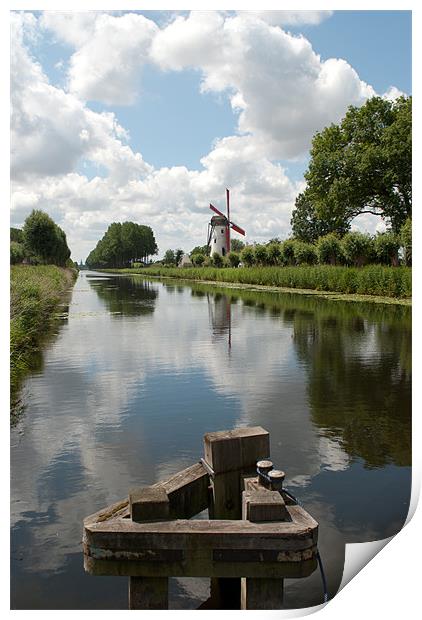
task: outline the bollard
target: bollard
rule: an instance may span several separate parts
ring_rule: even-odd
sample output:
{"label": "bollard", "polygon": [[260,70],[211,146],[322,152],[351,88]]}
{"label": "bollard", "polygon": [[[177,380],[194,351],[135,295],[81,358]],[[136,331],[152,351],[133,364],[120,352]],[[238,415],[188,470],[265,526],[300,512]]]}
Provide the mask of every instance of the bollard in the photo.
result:
{"label": "bollard", "polygon": [[281,491],[283,486],[283,482],[285,477],[285,473],[283,471],[279,470],[274,470],[274,469],[268,473],[268,477],[270,482],[270,489],[274,491]]}
{"label": "bollard", "polygon": [[262,460],[257,462],[258,480],[259,484],[265,488],[269,488],[268,476],[269,472],[273,469],[273,465],[272,461],[268,460]]}

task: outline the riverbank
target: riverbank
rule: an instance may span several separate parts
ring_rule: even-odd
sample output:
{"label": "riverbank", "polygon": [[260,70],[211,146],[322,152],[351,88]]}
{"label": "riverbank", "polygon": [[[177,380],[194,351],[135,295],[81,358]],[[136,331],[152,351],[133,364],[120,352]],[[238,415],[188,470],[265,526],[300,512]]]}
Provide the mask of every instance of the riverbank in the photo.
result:
{"label": "riverbank", "polygon": [[12,409],[17,400],[17,393],[22,377],[29,368],[31,357],[39,348],[41,341],[48,331],[54,316],[53,312],[65,294],[76,280],[77,272],[72,269],[62,268],[52,265],[34,266],[16,265],[11,267],[11,283],[10,338],[10,373],[11,399]]}
{"label": "riverbank", "polygon": [[150,267],[138,269],[102,269],[108,272],[170,278],[208,282],[212,284],[216,283],[235,288],[254,288],[261,290],[320,295],[326,298],[354,301],[365,301],[406,305],[411,305],[411,288],[412,270],[407,267],[387,267],[379,265],[370,265],[362,268],[335,266],[260,267],[228,268],[188,268]]}

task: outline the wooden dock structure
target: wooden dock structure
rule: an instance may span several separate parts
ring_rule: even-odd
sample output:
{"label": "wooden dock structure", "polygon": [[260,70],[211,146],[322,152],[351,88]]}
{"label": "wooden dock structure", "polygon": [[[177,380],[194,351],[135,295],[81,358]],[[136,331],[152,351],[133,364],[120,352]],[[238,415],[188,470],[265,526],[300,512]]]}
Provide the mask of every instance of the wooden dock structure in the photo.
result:
{"label": "wooden dock structure", "polygon": [[[307,577],[317,568],[318,523],[282,490],[284,473],[274,469],[270,460],[269,432],[260,427],[245,427],[232,430],[207,433],[204,437],[204,457],[197,463],[165,480],[147,487],[131,490],[127,498],[84,519],[83,549],[85,570],[92,575],[129,576],[129,609],[168,609],[168,577],[210,577],[212,595],[217,596],[223,609],[226,591],[238,593],[240,609],[281,609],[283,602],[283,579]],[[195,515],[207,509],[209,519],[192,519]]]}

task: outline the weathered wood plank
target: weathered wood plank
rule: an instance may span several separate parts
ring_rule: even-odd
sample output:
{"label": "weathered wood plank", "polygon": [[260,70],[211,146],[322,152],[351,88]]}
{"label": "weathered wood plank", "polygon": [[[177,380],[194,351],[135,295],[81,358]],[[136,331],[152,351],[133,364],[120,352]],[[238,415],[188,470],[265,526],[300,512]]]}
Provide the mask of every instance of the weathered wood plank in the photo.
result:
{"label": "weathered wood plank", "polygon": [[169,517],[169,499],[164,489],[160,486],[156,487],[146,487],[134,490],[130,492],[129,496],[130,516],[132,521],[141,522],[154,520],[156,521],[165,519]]}
{"label": "weathered wood plank", "polygon": [[176,474],[168,479],[160,482],[153,486],[162,487],[166,492],[169,499],[169,503],[170,517],[174,519],[183,518],[187,519],[205,510],[208,506],[208,497],[209,475],[201,464],[197,463]]}
{"label": "weathered wood plank", "polygon": [[140,537],[149,535],[166,536],[170,540],[173,536],[176,541],[179,536],[184,536],[188,538],[192,534],[202,535],[206,534],[205,538],[224,536],[228,538],[234,536],[236,540],[254,538],[262,537],[280,539],[298,539],[317,535],[318,524],[304,509],[297,505],[286,506],[290,517],[291,521],[281,522],[253,523],[249,521],[233,520],[188,520],[184,519],[154,522],[136,523],[121,517],[110,520],[95,522],[89,519],[85,521],[85,534],[92,536],[106,534],[113,535],[125,533]]}
{"label": "weathered wood plank", "polygon": [[138,609],[149,610],[168,609],[168,578],[158,577],[144,577],[130,576],[129,581],[129,610]]}
{"label": "weathered wood plank", "polygon": [[243,578],[241,585],[241,610],[274,610],[283,608],[284,584],[284,579],[264,578]]}
{"label": "weathered wood plank", "polygon": [[257,461],[269,455],[269,432],[258,426],[256,427],[244,427],[236,429],[205,434],[204,439],[204,457],[216,474],[247,468],[255,466]]}
{"label": "weathered wood plank", "polygon": [[[163,487],[169,497],[170,507],[169,517],[174,519],[183,518],[187,519],[201,512],[207,508],[209,499],[208,494],[209,478],[208,474],[200,463],[196,463],[168,478],[151,485],[153,488],[158,487]],[[111,520],[117,517],[127,518],[130,516],[129,499],[125,498],[91,515],[87,516],[84,520],[84,524],[95,522]]]}
{"label": "weathered wood plank", "polygon": [[[150,576],[163,577],[170,576],[193,577],[228,578],[248,577],[253,578],[301,578],[309,576],[315,569],[317,565],[316,556],[316,548],[303,551],[301,559],[296,561],[285,559],[278,561],[234,561],[214,560],[211,550],[201,550],[191,558],[185,549],[185,559],[178,561],[161,562],[131,559],[100,559],[84,554],[84,566],[86,571],[93,575],[126,576]],[[283,554],[283,558],[287,557]]]}
{"label": "weathered wood plank", "polygon": [[[276,575],[272,573],[270,578],[264,579],[255,577],[241,579],[241,609],[281,609],[283,601],[284,583],[283,579],[275,579]],[[284,520],[289,516],[284,500],[278,492],[265,489],[260,483],[259,488],[242,492],[242,509],[243,519],[249,519],[258,522],[265,522],[278,515]],[[276,560],[296,559],[301,562],[304,558],[302,551],[288,552],[282,555],[274,551],[261,551],[262,561],[270,562]],[[252,559],[255,554],[251,553]]]}
{"label": "weathered wood plank", "polygon": [[285,521],[291,519],[283,498],[279,492],[267,490],[263,488],[255,491],[243,491],[243,498],[242,518],[253,522],[276,521]]}

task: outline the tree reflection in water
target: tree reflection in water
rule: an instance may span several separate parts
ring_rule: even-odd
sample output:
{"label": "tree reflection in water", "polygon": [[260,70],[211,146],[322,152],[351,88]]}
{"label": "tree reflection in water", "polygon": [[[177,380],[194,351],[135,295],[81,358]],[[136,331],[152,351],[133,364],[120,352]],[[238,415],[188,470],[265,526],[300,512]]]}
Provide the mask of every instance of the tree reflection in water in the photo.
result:
{"label": "tree reflection in water", "polygon": [[142,280],[138,277],[134,276],[124,276],[118,277],[118,284],[116,281],[117,277],[104,277],[100,278],[87,276],[87,280],[92,288],[95,290],[99,298],[104,302],[107,309],[112,315],[119,316],[136,316],[152,314],[155,308],[155,304],[158,296],[158,288],[151,282]]}

